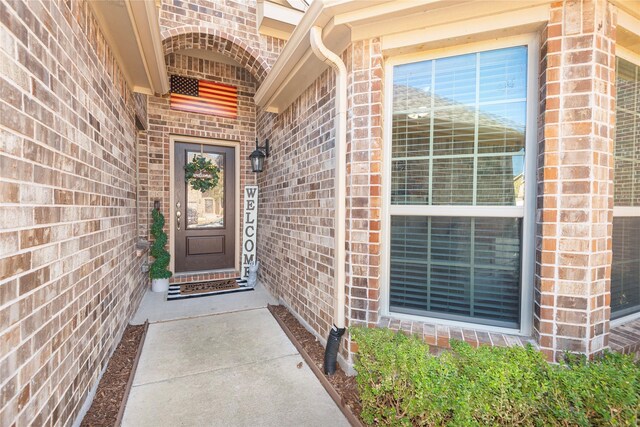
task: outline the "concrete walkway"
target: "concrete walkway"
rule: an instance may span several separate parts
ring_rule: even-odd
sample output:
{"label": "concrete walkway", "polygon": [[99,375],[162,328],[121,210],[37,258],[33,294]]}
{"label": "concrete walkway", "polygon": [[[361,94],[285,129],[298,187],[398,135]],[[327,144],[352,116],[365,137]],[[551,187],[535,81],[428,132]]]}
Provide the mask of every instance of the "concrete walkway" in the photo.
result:
{"label": "concrete walkway", "polygon": [[[123,418],[123,426],[349,426],[348,422],[266,308],[253,308],[245,310],[150,324]],[[216,298],[232,296],[241,298],[253,291],[163,304],[184,304],[191,302],[209,300],[211,305]]]}
{"label": "concrete walkway", "polygon": [[151,323],[160,321],[175,320],[213,314],[217,314],[256,308],[263,308],[270,304],[278,304],[277,300],[260,284],[252,291],[226,294],[214,296],[172,301],[167,301],[165,293],[155,293],[148,290],[144,296],[139,308],[131,322],[133,324],[142,324],[147,320]]}

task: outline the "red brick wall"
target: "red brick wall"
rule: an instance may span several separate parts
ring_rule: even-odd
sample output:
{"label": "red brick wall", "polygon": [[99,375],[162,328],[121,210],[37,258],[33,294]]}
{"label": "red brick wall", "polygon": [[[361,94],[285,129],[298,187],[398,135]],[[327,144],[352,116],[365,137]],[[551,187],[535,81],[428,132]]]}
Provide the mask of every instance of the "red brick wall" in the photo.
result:
{"label": "red brick wall", "polygon": [[[384,68],[380,39],[353,42],[346,51],[345,62],[349,76],[348,87],[348,107],[351,112],[348,116],[347,155],[347,286],[348,322],[351,327],[358,324],[375,325],[379,322],[380,298],[381,234],[382,184],[383,120],[383,88]],[[345,344],[348,349],[349,341],[345,339]]]}
{"label": "red brick wall", "polygon": [[553,4],[548,25],[542,37],[541,74],[541,131],[539,137],[537,224],[537,249],[534,331],[537,342],[550,360],[558,360],[564,350],[577,351],[590,356],[601,352],[608,344],[610,307],[611,241],[613,198],[613,135],[615,120],[615,8],[605,0],[560,2]]}
{"label": "red brick wall", "polygon": [[0,46],[0,335],[0,425],[70,425],[117,344],[126,324],[139,302],[147,281],[140,268],[143,258],[136,255],[135,102],[114,58],[85,2],[14,1],[0,3],[1,39]]}

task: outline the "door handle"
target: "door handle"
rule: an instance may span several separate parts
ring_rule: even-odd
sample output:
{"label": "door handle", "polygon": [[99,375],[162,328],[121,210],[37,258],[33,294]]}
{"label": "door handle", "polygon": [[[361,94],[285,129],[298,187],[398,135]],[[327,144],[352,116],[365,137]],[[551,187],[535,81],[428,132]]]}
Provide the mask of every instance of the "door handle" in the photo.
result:
{"label": "door handle", "polygon": [[181,211],[179,210],[181,205],[180,202],[177,202],[176,205],[176,216],[177,230],[180,230],[181,228],[180,222],[181,220]]}

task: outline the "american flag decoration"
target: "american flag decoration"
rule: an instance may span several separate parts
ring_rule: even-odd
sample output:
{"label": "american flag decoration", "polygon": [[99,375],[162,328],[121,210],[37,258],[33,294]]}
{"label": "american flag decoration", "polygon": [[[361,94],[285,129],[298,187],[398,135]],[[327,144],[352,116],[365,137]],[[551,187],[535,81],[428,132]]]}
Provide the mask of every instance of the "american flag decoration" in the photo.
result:
{"label": "american flag decoration", "polygon": [[171,108],[176,110],[221,116],[231,118],[237,118],[237,88],[232,86],[180,76],[172,75],[170,81],[171,88],[170,103]]}

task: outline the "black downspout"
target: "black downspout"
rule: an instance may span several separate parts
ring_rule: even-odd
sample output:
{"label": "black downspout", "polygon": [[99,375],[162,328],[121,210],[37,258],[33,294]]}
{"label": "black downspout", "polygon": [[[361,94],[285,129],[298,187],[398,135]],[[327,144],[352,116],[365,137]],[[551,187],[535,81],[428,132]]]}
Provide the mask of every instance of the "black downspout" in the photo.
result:
{"label": "black downspout", "polygon": [[325,351],[324,360],[324,373],[328,375],[332,375],[336,372],[337,356],[340,346],[341,339],[347,329],[345,328],[338,329],[334,324],[330,331]]}

